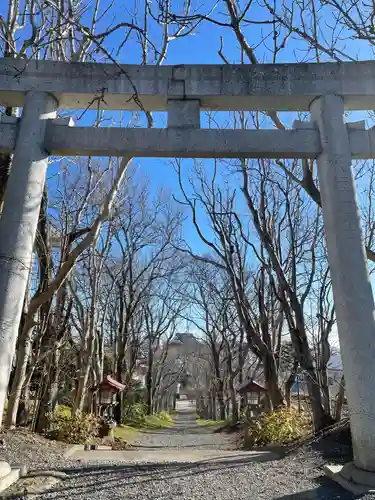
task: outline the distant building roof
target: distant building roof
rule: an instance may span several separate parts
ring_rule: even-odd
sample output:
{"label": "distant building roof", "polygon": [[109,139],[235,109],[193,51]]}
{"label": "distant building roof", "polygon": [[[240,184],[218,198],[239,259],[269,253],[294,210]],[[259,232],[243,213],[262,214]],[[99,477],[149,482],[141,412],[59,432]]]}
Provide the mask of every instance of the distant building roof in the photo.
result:
{"label": "distant building roof", "polygon": [[177,333],[175,337],[177,339],[181,341],[182,343],[187,341],[189,342],[194,341],[192,342],[197,342],[197,339],[194,334],[187,332],[183,332],[185,333]]}
{"label": "distant building roof", "polygon": [[170,341],[168,345],[171,346],[175,346],[184,344],[180,341],[181,340],[176,339],[174,339]]}

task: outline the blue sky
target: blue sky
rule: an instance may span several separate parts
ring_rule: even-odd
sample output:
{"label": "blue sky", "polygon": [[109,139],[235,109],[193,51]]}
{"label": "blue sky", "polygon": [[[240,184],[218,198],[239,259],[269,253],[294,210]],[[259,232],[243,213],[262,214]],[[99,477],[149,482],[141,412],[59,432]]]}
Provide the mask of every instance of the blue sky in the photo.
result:
{"label": "blue sky", "polygon": [[[224,45],[224,55],[230,63],[241,63],[241,54],[237,41],[232,31],[228,28],[223,28],[208,22],[202,22],[192,35],[173,41],[169,45],[165,64],[188,64],[192,63],[219,64],[223,62],[218,54],[222,36]],[[168,160],[156,159],[135,159],[143,175],[150,179],[150,185],[155,193],[161,188],[178,195],[179,191],[176,180],[176,176]],[[130,22],[135,17],[137,25],[141,25],[143,17],[142,10],[144,0],[114,0],[113,5],[98,25],[97,32],[104,31],[109,27],[124,21]],[[270,32],[271,25],[244,25],[243,29],[249,44],[254,48],[259,62],[271,62],[272,39]],[[289,38],[284,49],[279,52],[276,62],[312,61],[315,53],[306,51],[307,45],[298,35]],[[350,53],[351,57],[361,59],[372,59],[373,54],[368,43],[348,39],[348,34],[344,30],[341,34],[339,45],[340,50]],[[134,35],[125,45],[116,59],[120,62],[137,64],[141,61],[139,44]],[[259,0],[253,2],[246,17],[253,21],[258,20],[270,19],[270,16]],[[334,19],[327,6],[318,28],[322,36],[331,38]],[[114,54],[123,41],[125,30],[120,30],[106,39],[105,46],[108,51]],[[156,47],[160,47],[161,28],[153,21],[149,21],[149,36]],[[228,22],[224,1],[220,0],[211,16],[222,22]],[[185,237],[199,250],[204,250],[190,224],[185,226]],[[200,12],[208,13],[216,3],[212,0],[192,1],[192,8],[199,7]],[[84,24],[89,25],[94,4],[93,0],[86,0],[88,7],[83,19]],[[155,114],[155,126],[165,126],[165,114]],[[181,14],[182,0],[172,1],[172,10]],[[100,9],[103,13],[112,4],[112,0],[102,0]],[[52,179],[59,170],[60,165],[53,165],[48,173]],[[94,114],[88,113],[79,125],[89,124]],[[0,12],[5,18],[7,9],[6,2],[1,2]],[[291,113],[282,116],[290,124],[295,115]],[[154,63],[153,52],[150,48],[148,63]],[[155,0],[149,4],[155,14],[157,3]],[[309,13],[305,12],[302,16],[309,27],[308,19]],[[329,60],[327,56],[321,54],[321,61]],[[366,116],[357,112],[355,119]],[[285,0],[284,5],[292,4],[292,0]],[[277,9],[281,8],[282,2],[276,3]],[[105,59],[99,53],[98,60]],[[134,8],[138,4],[138,12]],[[281,29],[280,37],[284,36]]]}
{"label": "blue sky", "polygon": [[[231,29],[221,27],[209,22],[202,22],[192,35],[173,41],[169,44],[165,64],[188,64],[192,63],[213,64],[223,63],[218,53],[221,44],[221,36],[223,41],[223,51],[228,61],[234,63],[241,63],[241,52],[237,41]],[[97,26],[96,33],[104,31],[120,22],[134,22],[142,27],[144,0],[100,0],[100,12],[105,14]],[[161,188],[178,194],[179,190],[176,181],[176,176],[168,160],[156,159],[135,159],[143,174],[149,178],[152,189],[155,193]],[[272,62],[272,36],[270,36],[272,25],[247,24],[243,23],[242,28],[248,42],[254,49],[259,62]],[[104,43],[106,48],[120,63],[141,63],[140,43],[135,34],[128,40],[117,56],[116,52],[125,38],[126,29],[121,29],[110,36]],[[291,35],[284,48],[278,53],[277,62],[313,61],[315,56],[315,51],[307,52],[307,43],[297,35]],[[191,0],[192,12],[196,10],[222,22],[229,22],[224,0]],[[354,58],[362,59],[372,59],[373,55],[368,42],[359,42],[348,38],[349,34],[345,30],[340,33],[339,48]],[[318,28],[320,35],[328,40],[332,37],[332,28],[335,24],[334,18],[328,7],[324,7]],[[263,0],[254,0],[245,18],[255,21],[271,19],[269,12],[264,6]],[[161,29],[154,20],[148,20],[149,39],[160,49]],[[93,9],[95,4],[94,0],[86,0],[81,5],[87,6],[82,21],[86,26],[90,26]],[[301,16],[296,12],[296,26],[301,28],[301,18],[309,28],[309,12],[305,11]],[[184,0],[171,0],[173,13],[181,14]],[[156,113],[155,118],[155,126],[165,126],[166,114]],[[186,226],[186,236],[197,244],[199,243],[190,224]],[[276,10],[281,12],[281,6],[293,5],[293,0],[285,0],[281,2],[275,2]],[[89,125],[95,113],[88,113],[78,125]],[[0,2],[0,14],[6,19],[7,9],[7,2]],[[287,123],[291,123],[296,114],[283,113],[282,117]],[[49,172],[51,179],[59,171],[60,165],[53,165]],[[159,13],[156,0],[149,2],[155,16]],[[148,62],[154,63],[154,53],[150,43]],[[365,116],[363,113],[355,113],[355,120]],[[22,39],[30,34],[25,30],[20,33]],[[99,60],[105,60],[104,56],[99,53],[95,56]],[[328,56],[321,54],[321,61],[328,60]],[[247,4],[241,0],[237,3],[242,7]],[[281,30],[278,36],[282,39],[285,31]],[[223,118],[218,115],[219,121]],[[112,112],[107,116],[113,116]]]}
{"label": "blue sky", "polygon": [[[164,64],[198,63],[207,64],[219,64],[223,62],[218,54],[222,36],[224,43],[224,53],[229,62],[236,63],[241,63],[241,53],[238,47],[238,42],[229,28],[222,28],[209,22],[202,22],[194,32],[194,34],[171,42],[168,48],[167,57]],[[176,183],[176,176],[168,160],[156,159],[134,159],[142,171],[150,180],[152,188],[155,192],[162,187],[174,193],[178,193],[178,187]],[[114,5],[97,27],[97,32],[106,30],[108,26],[124,21],[131,21],[135,11],[137,15],[137,24],[141,25],[143,17],[142,12],[143,2],[136,0],[132,2],[125,0],[115,0]],[[250,45],[254,46],[258,61],[271,62],[271,53],[272,39],[269,35],[270,31],[270,25],[244,25],[243,29]],[[306,52],[306,43],[296,36],[289,39],[284,49],[279,52],[277,62],[296,62],[296,57],[299,61],[306,60],[312,60],[314,54]],[[141,59],[139,44],[134,35],[126,44],[117,59],[120,63],[139,63]],[[351,57],[365,59],[373,57],[368,44],[345,40],[340,43],[340,49],[350,51]],[[270,19],[270,15],[257,2],[253,2],[247,16],[250,20],[259,20]],[[120,30],[108,38],[105,44],[107,50],[112,53],[119,47],[123,40],[125,31]],[[152,20],[149,24],[149,37],[156,47],[160,47],[160,38],[161,28]],[[226,8],[220,0],[211,16],[222,22],[227,22]],[[333,19],[329,14],[327,9],[325,20],[320,26],[320,30],[329,38]],[[199,4],[199,11],[208,13],[215,3],[211,1],[204,0],[203,2],[192,2],[193,9]],[[154,115],[156,126],[165,126],[166,115],[158,112]],[[198,244],[195,234],[189,223],[186,227],[186,234],[188,238]],[[87,10],[83,22],[89,26],[92,13],[93,3],[87,2],[92,7]],[[102,0],[100,6],[103,13],[110,4],[111,0]],[[89,124],[93,114],[87,114],[79,125]],[[172,2],[173,10],[178,13],[179,7],[181,12],[182,2]],[[290,123],[296,115],[283,113],[283,119]],[[153,52],[151,48],[148,63],[154,63]],[[156,13],[156,3],[152,2],[151,6]],[[136,4],[140,6],[138,12],[133,8]],[[322,55],[322,61],[327,60],[327,56]],[[55,173],[53,167],[50,174]]]}
{"label": "blue sky", "polygon": [[[241,63],[241,54],[237,41],[232,31],[228,28],[222,28],[209,22],[204,22],[195,30],[193,35],[173,41],[169,45],[166,59],[164,64],[188,64],[192,63],[213,64],[221,64],[222,60],[218,54],[222,38],[224,42],[224,55],[230,63]],[[168,160],[158,159],[135,159],[141,170],[150,180],[152,188],[155,192],[161,188],[168,190],[172,193],[179,194],[176,176]],[[261,62],[271,62],[270,49],[272,45],[272,38],[267,36],[270,32],[270,25],[244,25],[243,29],[250,45],[254,46],[257,58]],[[306,43],[297,36],[289,38],[285,47],[278,55],[277,62],[312,61],[315,54],[306,52]],[[350,53],[351,57],[361,59],[372,59],[372,53],[368,44],[347,39],[347,33],[341,33],[340,50]],[[139,44],[133,38],[126,46],[126,50],[121,54],[119,61],[125,63],[140,63],[140,57]],[[123,20],[130,20],[130,16],[125,14],[126,9],[132,10],[132,4],[126,1],[115,0],[114,7],[114,24]],[[253,2],[247,17],[253,20],[262,20],[270,18],[269,14],[257,2]],[[330,26],[334,25],[334,19],[326,9],[324,22],[320,23],[319,30],[329,40],[332,32]],[[185,236],[197,250],[205,250],[197,237],[189,222],[185,227]],[[223,2],[219,2],[211,17],[224,22],[229,22]],[[106,47],[110,51],[119,46],[123,39],[123,32],[118,32],[106,41]],[[149,35],[157,47],[160,45],[160,28],[152,21],[149,27]],[[204,0],[198,4],[200,12],[209,12],[215,2]],[[155,113],[155,126],[165,126],[166,116],[161,113]],[[283,112],[282,117],[289,124],[295,118],[295,114]],[[107,16],[97,30],[106,29],[110,16]],[[352,119],[359,119],[364,117],[364,113],[354,113]],[[101,4],[103,11],[111,0],[106,0]],[[181,2],[172,3],[176,12]],[[321,61],[328,61],[328,56],[321,54]],[[149,63],[153,63],[153,54],[150,50]],[[142,11],[140,7],[138,22],[142,19]],[[139,6],[144,3],[137,0]],[[156,7],[155,1],[151,6]]]}

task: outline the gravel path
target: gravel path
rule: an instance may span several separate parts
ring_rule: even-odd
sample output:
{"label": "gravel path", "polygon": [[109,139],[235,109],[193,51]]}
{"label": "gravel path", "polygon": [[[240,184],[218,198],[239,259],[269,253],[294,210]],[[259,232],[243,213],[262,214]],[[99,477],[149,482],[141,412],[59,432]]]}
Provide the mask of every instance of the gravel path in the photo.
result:
{"label": "gravel path", "polygon": [[[300,454],[294,457],[267,463],[249,463],[248,459],[243,458],[229,462],[225,459],[202,463],[164,464],[110,464],[102,465],[86,464],[82,467],[66,470],[70,475],[69,479],[65,480],[56,491],[37,496],[41,500],[61,500],[66,499],[102,500],[106,499],[117,500],[243,500],[287,500],[337,500],[352,500],[354,497],[324,477],[316,470],[317,460],[309,454]],[[372,497],[368,496],[363,500],[368,500]]]}
{"label": "gravel path", "polygon": [[219,428],[214,426],[197,425],[195,418],[195,411],[189,410],[182,410],[175,415],[173,427],[160,430],[148,430],[139,432],[132,444],[136,449],[149,449],[147,450],[166,448],[185,449],[189,448],[194,449],[203,449],[232,450],[237,448],[235,437],[227,434],[217,433],[213,432]]}
{"label": "gravel path", "polygon": [[[326,461],[321,452],[311,446],[301,448],[298,452],[280,460],[258,463],[250,462],[248,458],[240,456],[230,460],[223,458],[201,462],[139,464],[130,462],[104,463],[99,464],[55,457],[55,464],[49,464],[68,473],[69,477],[54,490],[35,497],[40,500],[61,500],[65,499],[84,500],[203,500],[318,500],[351,500],[355,497],[324,477],[320,467]],[[159,448],[161,461],[164,448],[179,449],[179,454],[183,456],[185,448],[192,447],[203,450],[207,447],[223,446],[223,434],[213,434],[209,428],[195,426],[191,415],[181,414],[174,429],[142,434],[137,441],[137,447]],[[363,500],[375,500],[374,496],[366,495]]]}
{"label": "gravel path", "polygon": [[[5,441],[5,448],[0,450],[0,460],[4,460],[12,465],[23,464],[27,465],[29,470],[36,470],[52,468],[52,467],[59,468],[71,463],[64,458],[64,453],[72,446],[59,442],[48,440],[37,434],[31,433],[27,430],[22,428],[15,429],[1,434]],[[71,462],[72,467],[75,462]]]}

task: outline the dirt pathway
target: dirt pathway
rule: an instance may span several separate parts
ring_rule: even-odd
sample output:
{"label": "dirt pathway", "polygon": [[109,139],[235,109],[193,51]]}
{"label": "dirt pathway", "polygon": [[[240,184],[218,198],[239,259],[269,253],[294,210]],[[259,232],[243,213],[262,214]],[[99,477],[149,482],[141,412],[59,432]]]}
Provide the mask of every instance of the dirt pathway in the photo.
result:
{"label": "dirt pathway", "polygon": [[220,426],[204,425],[198,425],[195,418],[195,411],[191,409],[179,410],[175,415],[173,427],[167,428],[160,430],[148,430],[139,432],[132,444],[134,448],[138,450],[145,449],[149,450],[156,449],[182,449],[187,452],[189,448],[198,449],[233,450],[237,448],[236,437],[230,434],[216,432]]}

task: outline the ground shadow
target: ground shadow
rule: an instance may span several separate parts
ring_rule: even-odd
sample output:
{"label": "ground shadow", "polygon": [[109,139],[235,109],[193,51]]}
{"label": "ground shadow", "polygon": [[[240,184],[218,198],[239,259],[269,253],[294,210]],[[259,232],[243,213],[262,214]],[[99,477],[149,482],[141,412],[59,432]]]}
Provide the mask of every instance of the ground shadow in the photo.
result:
{"label": "ground shadow", "polygon": [[[61,483],[57,488],[49,490],[48,493],[54,493],[54,498],[72,498],[79,496],[83,493],[88,496],[94,492],[110,490],[114,484],[119,485],[119,482],[124,483],[124,486],[140,485],[151,482],[163,482],[170,479],[181,477],[194,476],[208,472],[234,468],[241,468],[249,465],[250,459],[244,456],[238,457],[229,456],[218,459],[209,459],[204,461],[192,463],[192,462],[153,464],[109,465],[105,465],[101,464],[96,466],[91,465],[86,467],[78,468],[71,468],[61,469],[70,476]],[[118,476],[113,478],[109,474],[111,473],[121,473],[121,480]],[[77,479],[81,480],[79,483]]]}
{"label": "ground shadow", "polygon": [[225,444],[224,442],[221,449],[211,443],[203,444],[200,443],[198,447],[196,444],[181,444],[173,446],[166,446],[165,444],[159,445],[146,445],[136,444],[132,445],[132,449],[157,449],[162,450],[160,449],[167,450],[180,449],[193,448],[201,450],[207,449],[211,450],[213,449],[219,451],[224,451],[229,448],[225,448]]}
{"label": "ground shadow", "polygon": [[290,445],[285,447],[285,455],[296,453],[303,447],[309,448],[320,455],[325,462],[329,462],[341,465],[353,460],[352,442],[349,421],[348,419],[343,419],[342,421],[322,431],[316,436],[311,435]]}
{"label": "ground shadow", "polygon": [[333,481],[324,476],[316,479],[317,485],[315,488],[301,492],[277,497],[273,500],[349,500],[360,499],[362,496],[356,496],[344,489]]}
{"label": "ground shadow", "polygon": [[318,439],[310,444],[310,448],[319,453],[324,460],[328,462],[333,462],[341,465],[353,460],[353,454],[351,436],[349,428],[343,428],[338,432],[328,436],[323,439]]}
{"label": "ground shadow", "polygon": [[166,434],[171,435],[188,434],[195,435],[200,434],[198,435],[205,434],[214,434],[220,431],[213,426],[201,426],[193,425],[191,426],[177,427],[173,427],[158,429],[141,429],[137,430],[138,433],[143,434],[155,434],[162,435]]}

